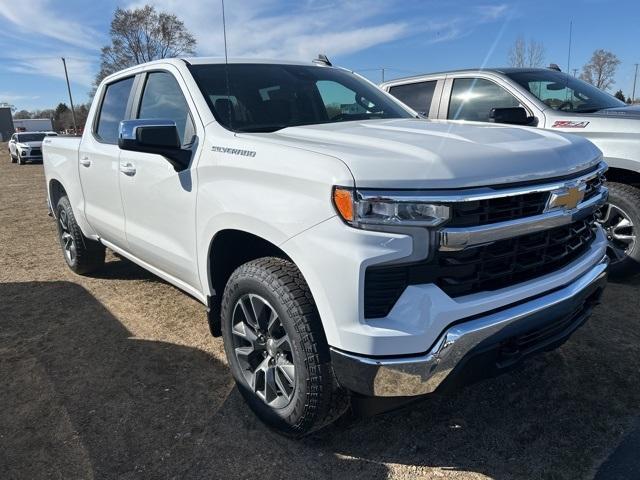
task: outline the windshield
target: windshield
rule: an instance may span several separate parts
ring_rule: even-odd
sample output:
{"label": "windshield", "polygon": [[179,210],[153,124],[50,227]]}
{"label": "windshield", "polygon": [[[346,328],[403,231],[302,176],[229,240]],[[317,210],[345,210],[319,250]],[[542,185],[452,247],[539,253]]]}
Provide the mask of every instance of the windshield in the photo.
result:
{"label": "windshield", "polygon": [[535,71],[507,73],[507,76],[522,86],[551,108],[558,110],[577,113],[590,113],[604,109],[625,106],[625,103],[589,84],[565,73],[551,70],[535,70]]}
{"label": "windshield", "polygon": [[[357,120],[400,118],[411,118],[412,115],[371,84],[348,72],[334,68],[316,66],[263,64],[205,64],[189,66],[193,75],[215,116],[222,125],[231,130],[245,132],[272,132],[286,127]],[[229,86],[227,90],[227,74]]]}
{"label": "windshield", "polygon": [[17,143],[18,142],[35,142],[42,141],[46,135],[47,134],[41,133],[24,133],[22,134],[18,134],[16,138]]}

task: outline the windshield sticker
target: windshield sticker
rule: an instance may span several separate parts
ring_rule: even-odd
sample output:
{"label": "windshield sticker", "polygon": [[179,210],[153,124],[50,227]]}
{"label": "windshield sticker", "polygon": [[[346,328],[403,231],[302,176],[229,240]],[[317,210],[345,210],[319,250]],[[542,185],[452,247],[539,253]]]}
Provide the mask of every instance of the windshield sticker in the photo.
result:
{"label": "windshield sticker", "polygon": [[553,125],[552,124],[552,128],[584,128],[591,122],[587,121],[555,121]]}
{"label": "windshield sticker", "polygon": [[256,157],[256,152],[254,151],[238,149],[226,147],[216,146],[212,146],[212,151],[217,152],[243,156],[252,157]]}

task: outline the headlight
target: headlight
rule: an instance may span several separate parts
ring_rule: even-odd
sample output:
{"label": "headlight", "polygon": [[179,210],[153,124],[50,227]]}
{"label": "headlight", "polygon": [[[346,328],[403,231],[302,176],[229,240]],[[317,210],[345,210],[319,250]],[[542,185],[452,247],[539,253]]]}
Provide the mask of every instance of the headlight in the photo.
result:
{"label": "headlight", "polygon": [[344,221],[355,227],[361,227],[367,225],[435,227],[447,221],[450,217],[450,208],[446,205],[421,201],[408,195],[396,195],[392,192],[377,193],[373,195],[341,187],[335,187],[333,193],[333,202],[337,211]]}

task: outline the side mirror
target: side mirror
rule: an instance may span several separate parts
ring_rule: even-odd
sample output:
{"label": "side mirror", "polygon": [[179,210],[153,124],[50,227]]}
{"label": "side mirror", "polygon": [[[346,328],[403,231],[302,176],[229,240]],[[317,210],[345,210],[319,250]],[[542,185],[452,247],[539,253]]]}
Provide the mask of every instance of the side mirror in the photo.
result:
{"label": "side mirror", "polygon": [[495,108],[491,109],[489,117],[490,121],[495,123],[499,123],[519,125],[530,125],[533,119],[527,115],[527,111],[521,107],[512,107],[510,108]]}
{"label": "side mirror", "polygon": [[123,150],[141,152],[160,155],[172,164],[176,171],[182,171],[188,167],[191,157],[191,151],[182,148],[176,124],[170,120],[144,119],[126,120],[120,122],[118,144],[119,148]]}

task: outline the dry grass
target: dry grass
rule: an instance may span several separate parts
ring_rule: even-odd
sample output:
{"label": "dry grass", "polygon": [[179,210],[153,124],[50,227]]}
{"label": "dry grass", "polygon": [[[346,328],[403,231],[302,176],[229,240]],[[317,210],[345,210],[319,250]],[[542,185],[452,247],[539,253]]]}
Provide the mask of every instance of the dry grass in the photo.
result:
{"label": "dry grass", "polygon": [[46,214],[42,165],[13,166],[4,152],[0,157],[0,469],[3,478],[286,478],[430,478],[567,479],[590,478],[599,464],[619,442],[640,412],[640,281],[630,285],[611,284],[593,319],[559,350],[532,360],[517,372],[470,387],[453,396],[430,399],[407,409],[342,427],[334,427],[301,442],[285,440],[264,428],[244,405],[234,388],[225,363],[221,341],[209,337],[202,305],[134,265],[111,256],[100,277],[77,277],[66,268],[56,239],[53,222]]}

